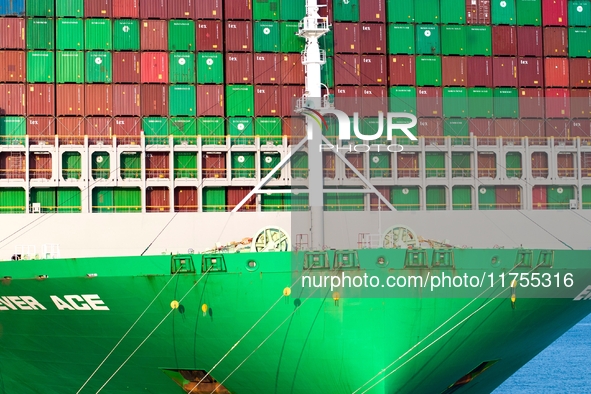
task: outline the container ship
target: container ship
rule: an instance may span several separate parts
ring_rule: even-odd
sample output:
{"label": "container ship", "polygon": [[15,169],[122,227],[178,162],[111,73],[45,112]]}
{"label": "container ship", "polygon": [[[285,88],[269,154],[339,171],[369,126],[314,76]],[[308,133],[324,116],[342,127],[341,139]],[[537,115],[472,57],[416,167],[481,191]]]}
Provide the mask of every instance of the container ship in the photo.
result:
{"label": "container ship", "polygon": [[[435,393],[489,392],[591,311],[591,242],[587,234],[591,221],[591,1],[541,0],[173,0],[0,0],[0,254],[0,389],[1,393]],[[409,133],[377,141],[403,150],[352,149],[372,144],[360,137],[342,142],[336,116],[324,116],[322,140],[311,138],[314,123],[305,112],[338,109],[358,116],[357,128],[367,137],[383,127],[378,112],[405,114],[418,120]],[[383,290],[302,285],[327,278],[359,280],[366,276],[433,283],[432,277],[482,277],[478,291],[415,287]]]}

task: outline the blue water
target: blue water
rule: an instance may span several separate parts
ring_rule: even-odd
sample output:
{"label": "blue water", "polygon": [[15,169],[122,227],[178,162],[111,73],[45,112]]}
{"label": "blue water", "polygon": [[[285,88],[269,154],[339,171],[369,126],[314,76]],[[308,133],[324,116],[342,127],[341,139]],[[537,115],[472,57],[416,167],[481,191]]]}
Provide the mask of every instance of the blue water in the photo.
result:
{"label": "blue water", "polygon": [[580,322],[513,375],[498,388],[493,394],[551,394],[560,393],[577,394],[591,393],[591,315]]}

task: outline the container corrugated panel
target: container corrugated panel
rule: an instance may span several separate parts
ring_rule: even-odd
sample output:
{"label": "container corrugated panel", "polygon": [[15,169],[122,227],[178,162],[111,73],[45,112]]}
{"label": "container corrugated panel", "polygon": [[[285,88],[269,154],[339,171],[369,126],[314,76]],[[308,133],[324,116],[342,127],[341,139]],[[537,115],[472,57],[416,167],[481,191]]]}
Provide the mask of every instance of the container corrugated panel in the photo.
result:
{"label": "container corrugated panel", "polygon": [[169,54],[170,83],[196,83],[195,57],[195,53],[185,52],[173,52]]}
{"label": "container corrugated panel", "polygon": [[519,100],[520,116],[523,118],[544,118],[544,94],[542,89],[528,88],[524,89],[519,89]]}
{"label": "container corrugated panel", "polygon": [[174,191],[174,212],[197,212],[199,207],[198,203],[198,199],[197,188],[191,187],[177,187]]}
{"label": "container corrugated panel", "polygon": [[579,27],[591,26],[591,1],[585,0],[581,1],[568,1],[568,20],[569,26],[581,26]]}
{"label": "container corrugated panel", "polygon": [[570,90],[563,88],[545,88],[546,106],[546,118],[570,118]]}
{"label": "container corrugated panel", "polygon": [[545,58],[545,87],[569,87],[569,58]]}
{"label": "container corrugated panel", "polygon": [[497,118],[518,118],[519,114],[519,98],[517,89],[511,88],[495,88],[494,91],[494,116]]}
{"label": "container corrugated panel", "polygon": [[494,57],[493,60],[493,86],[498,87],[517,87],[518,82],[517,77],[517,57]]}
{"label": "container corrugated panel", "polygon": [[[203,155],[202,166],[204,178],[227,178],[226,163],[226,155],[218,152],[209,152]],[[207,188],[204,188],[204,212],[206,209],[207,205],[212,204],[212,201],[208,201],[211,190]],[[217,141],[213,141],[214,143],[209,145],[216,145]],[[223,201],[225,200],[225,193],[220,193],[224,196]],[[225,202],[221,208],[225,209]],[[215,139],[220,137],[209,137]]]}
{"label": "container corrugated panel", "polygon": [[281,74],[281,55],[273,53],[254,53],[254,84],[277,84],[280,82]]}
{"label": "container corrugated panel", "polygon": [[115,212],[122,212],[126,213],[135,212],[141,212],[141,190],[138,188],[113,188],[113,197]]}
{"label": "container corrugated panel", "polygon": [[490,26],[468,26],[466,36],[467,37],[466,54],[470,56],[490,56],[492,53],[492,31]]}
{"label": "container corrugated panel", "polygon": [[281,84],[301,85],[305,83],[305,78],[304,67],[301,63],[301,54],[281,54]]}
{"label": "container corrugated panel", "polygon": [[209,84],[207,83],[219,84],[223,83],[224,73],[224,65],[223,67],[224,59],[222,53],[215,53],[201,52],[197,54],[197,79],[199,84]]}
{"label": "container corrugated panel", "polygon": [[333,17],[336,22],[359,22],[359,11],[360,7],[359,0],[332,0],[333,12]]}
{"label": "container corrugated panel", "polygon": [[194,19],[196,10],[196,3],[201,0],[177,0],[175,1],[169,2],[168,9],[168,18],[173,19]]}
{"label": "container corrugated panel", "polygon": [[25,0],[5,0],[0,2],[0,16],[21,16],[25,14]]}
{"label": "container corrugated panel", "polygon": [[464,0],[440,0],[441,10],[441,24],[464,24],[466,21],[466,13],[465,4]]}
{"label": "container corrugated panel", "polygon": [[[5,145],[25,145],[26,125],[26,121],[25,117],[15,116],[4,116],[0,118],[0,144]],[[22,155],[23,159],[24,159],[24,154]]]}
{"label": "container corrugated panel", "polygon": [[85,85],[85,111],[86,115],[112,115],[113,105],[113,92],[112,85],[96,84]]}
{"label": "container corrugated panel", "polygon": [[412,87],[391,87],[388,94],[389,98],[389,110],[392,112],[400,112],[416,114],[416,107],[416,88]]}
{"label": "container corrugated panel", "polygon": [[55,5],[53,0],[26,0],[26,15],[29,16],[52,17],[54,14],[55,9],[54,5]]}
{"label": "container corrugated panel", "polygon": [[250,53],[226,53],[226,62],[225,83],[230,84],[253,84],[253,55]]}
{"label": "container corrugated panel", "polygon": [[30,51],[27,55],[27,82],[32,83],[40,82],[45,83],[49,83],[54,82],[55,72],[54,62],[55,60],[54,52],[44,51]]}
{"label": "container corrugated panel", "polygon": [[[520,138],[519,127],[520,123],[519,119],[513,118],[511,119],[507,118],[505,119],[495,119],[494,123],[495,135],[503,138],[505,146],[510,143],[515,144],[517,138]],[[517,152],[511,152],[507,154],[507,169],[508,177],[520,177],[517,175],[509,175],[510,172],[516,173],[521,167],[521,163],[519,159],[517,166],[510,164],[509,157],[514,153],[520,160],[521,154]]]}
{"label": "container corrugated panel", "polygon": [[[0,213],[24,213],[26,209],[25,189],[20,188],[4,188],[0,190]],[[13,177],[8,175],[7,178],[11,178]],[[21,166],[25,169],[25,164]],[[10,166],[6,165],[6,169]]]}
{"label": "container corrugated panel", "polygon": [[142,128],[145,134],[146,138],[146,145],[164,145],[168,144],[168,118],[160,117],[142,117]]}
{"label": "container corrugated panel", "polygon": [[168,22],[164,20],[143,20],[141,24],[140,33],[141,50],[160,51],[164,51],[168,50]]}
{"label": "container corrugated panel", "polygon": [[168,54],[161,52],[142,52],[141,57],[141,79],[142,83],[168,83],[169,68],[168,65]]}
{"label": "container corrugated panel", "polygon": [[254,20],[279,20],[279,12],[280,0],[254,0],[252,6],[253,7],[252,12]]}
{"label": "container corrugated panel", "polygon": [[196,89],[197,95],[197,116],[201,116],[224,117],[224,87],[221,85],[198,85]]}
{"label": "container corrugated panel", "polygon": [[521,26],[517,28],[518,52],[518,56],[532,56],[541,57],[543,53],[543,49],[542,30],[540,27],[530,26]]}
{"label": "container corrugated panel", "polygon": [[553,137],[557,142],[562,141],[566,141],[570,136],[570,120],[556,117],[558,118],[546,119],[545,126],[545,132],[546,137]]}
{"label": "container corrugated panel", "polygon": [[112,79],[112,52],[96,52],[86,52],[86,64],[85,62],[86,80],[87,83],[110,83]]}
{"label": "container corrugated panel", "polygon": [[61,18],[57,20],[57,50],[85,50],[84,33],[84,24],[82,19],[72,18]]}
{"label": "container corrugated panel", "polygon": [[543,76],[544,78],[543,65],[543,59],[539,58],[524,58],[520,57],[518,63],[518,81],[520,87],[543,87],[544,85]]}
{"label": "container corrugated panel", "polygon": [[113,0],[112,9],[112,16],[115,18],[128,18],[137,19],[140,17],[139,8],[139,0]]}
{"label": "container corrugated panel", "polygon": [[146,172],[146,178],[163,178],[170,179],[170,152],[151,152],[146,154],[145,160]]}
{"label": "container corrugated panel", "polygon": [[154,213],[159,212],[170,212],[170,201],[169,196],[170,192],[167,187],[148,187],[146,190],[146,212]]}
{"label": "container corrugated panel", "polygon": [[85,19],[85,49],[90,50],[112,50],[112,24],[110,19]]}
{"label": "container corrugated panel", "polygon": [[443,116],[447,118],[460,117],[458,118],[466,117],[468,109],[467,88],[462,88],[455,87],[453,88],[443,88]]}
{"label": "container corrugated panel", "polygon": [[540,26],[542,22],[542,17],[541,0],[516,0],[516,5],[517,23],[521,26],[525,25]]}
{"label": "container corrugated panel", "polygon": [[140,34],[139,21],[126,19],[127,20],[115,20],[113,23],[113,46],[116,51],[131,50],[140,50]]}
{"label": "container corrugated panel", "polygon": [[491,118],[493,115],[493,90],[490,88],[468,88],[469,108],[468,116],[472,118]]}
{"label": "container corrugated panel", "polygon": [[280,36],[280,52],[285,53],[301,53],[305,48],[305,40],[295,34],[299,31],[299,22],[279,22]]}
{"label": "container corrugated panel", "polygon": [[386,7],[385,0],[372,0],[370,1],[364,1],[363,5],[359,9],[359,17],[361,22],[379,22],[384,23],[386,19]]}
{"label": "container corrugated panel", "polygon": [[[281,93],[282,107],[281,109],[283,116],[295,116],[294,108],[295,110],[295,101],[303,96],[304,90],[304,86],[292,85],[285,85],[281,87]],[[338,94],[340,89],[335,89],[335,96]]]}
{"label": "container corrugated panel", "polygon": [[[574,138],[578,137],[582,139],[584,144],[589,144],[589,140],[591,139],[591,119],[572,119],[570,127],[571,133],[571,137]],[[586,158],[582,158],[583,161]],[[584,170],[588,173],[588,170]]]}
{"label": "container corrugated panel", "polygon": [[333,27],[334,35],[334,45],[335,53],[359,53],[359,23],[336,23]]}
{"label": "container corrugated panel", "polygon": [[[232,211],[250,192],[253,188],[241,187],[228,187],[226,192],[227,200],[227,207],[228,211]],[[256,196],[252,196],[242,207],[238,212],[256,211]]]}
{"label": "container corrugated panel", "polygon": [[506,185],[504,186],[498,186],[495,188],[496,198],[496,209],[502,210],[519,209],[521,208],[521,188],[518,186],[510,186]]}
{"label": "container corrugated panel", "polygon": [[140,5],[140,17],[143,19],[151,18],[168,19],[168,0],[141,0]]}
{"label": "container corrugated panel", "polygon": [[196,49],[199,51],[223,51],[223,28],[221,20],[201,20],[197,22],[197,29],[196,33],[197,45]]}
{"label": "container corrugated panel", "polygon": [[491,21],[491,13],[490,0],[466,0],[466,23],[469,25],[490,25]]}
{"label": "container corrugated panel", "polygon": [[388,54],[415,54],[415,29],[413,25],[409,24],[388,24]]}
{"label": "container corrugated panel", "polygon": [[[52,179],[52,156],[46,152],[35,152],[29,156],[29,174],[32,179]],[[48,189],[31,189],[31,198],[32,202],[37,202],[40,194],[47,196],[52,192],[54,200],[55,198],[55,189],[50,188]],[[55,199],[53,203],[46,202],[49,198],[46,201],[44,196],[41,200],[42,208],[55,209]]]}
{"label": "container corrugated panel", "polygon": [[[112,142],[112,118],[99,116],[101,117],[87,117],[86,120],[85,130],[89,138],[89,144],[94,145],[101,144],[110,145]],[[104,160],[98,163],[97,169],[105,170],[105,173],[99,177],[110,178],[110,155],[105,152],[96,152],[95,156],[103,156]]]}
{"label": "container corrugated panel", "polygon": [[281,136],[282,136],[281,118],[277,117],[259,117],[255,119],[255,135],[260,137],[261,144],[268,145],[280,145],[282,140]]}
{"label": "container corrugated panel", "polygon": [[[199,117],[197,120],[197,131],[199,136],[201,136],[203,145],[225,145],[225,119],[221,117],[216,118],[214,117]],[[208,154],[203,154],[203,169],[207,168],[205,164]],[[204,177],[208,177],[206,172],[203,172]],[[223,168],[225,169],[225,156],[223,156],[224,160],[224,164]],[[217,157],[222,156],[221,152]],[[225,177],[225,173],[224,171],[223,177]]]}
{"label": "container corrugated panel", "polygon": [[252,52],[253,45],[252,36],[252,22],[248,21],[226,21],[225,40],[225,50],[229,52]]}
{"label": "container corrugated panel", "polygon": [[[231,145],[254,145],[254,134],[252,118],[232,117],[227,120],[227,127],[228,133],[231,137]],[[232,168],[246,168],[250,174],[253,174],[252,170],[254,169],[254,154],[252,154],[252,158],[248,164],[244,161],[237,161],[236,158],[240,158],[241,153],[232,154]],[[233,177],[235,177],[235,173],[233,171]],[[251,152],[246,154],[250,156]]]}
{"label": "container corrugated panel", "polygon": [[0,51],[0,82],[26,82],[26,77],[25,73],[26,71],[26,57],[24,51]]}
{"label": "container corrugated panel", "polygon": [[[478,178],[496,178],[497,171],[496,154],[489,152],[479,152],[477,156],[478,174]],[[494,205],[496,204],[495,191],[494,185],[488,187],[484,187],[485,193],[480,192],[483,188],[479,188],[480,194],[479,199],[480,205],[479,209],[495,209]],[[493,205],[486,208],[483,207],[484,203]]]}
{"label": "container corrugated panel", "polygon": [[472,210],[472,188],[469,186],[454,186],[452,189],[452,206],[453,210]]}
{"label": "container corrugated panel", "polygon": [[29,84],[27,87],[27,115],[41,115],[54,116],[54,104],[55,92],[53,84]]}
{"label": "container corrugated panel", "polygon": [[[544,119],[520,119],[520,127],[519,131],[521,136],[530,138],[530,145],[540,144],[535,142],[541,139],[539,138],[545,136],[544,125]],[[534,143],[531,143],[533,139]]]}
{"label": "container corrugated panel", "polygon": [[[280,13],[278,18],[283,21],[298,21],[302,20],[305,16],[306,0],[293,0],[291,1],[279,1],[279,9]],[[328,7],[323,8],[329,8]]]}
{"label": "container corrugated panel", "polygon": [[426,144],[441,145],[443,142],[443,124],[442,119],[438,118],[419,118],[417,126],[418,136],[424,137]]}
{"label": "container corrugated panel", "polygon": [[466,57],[454,56],[443,56],[442,59],[442,82],[443,86],[454,86],[467,87],[467,61]]}
{"label": "container corrugated panel", "polygon": [[468,57],[467,64],[467,78],[468,86],[475,87],[483,87],[492,86],[493,80],[493,63],[491,57],[479,56],[472,57]]}
{"label": "container corrugated panel", "polygon": [[426,210],[446,210],[446,188],[443,186],[430,186],[426,188]]}
{"label": "container corrugated panel", "polygon": [[507,1],[505,0],[491,0],[491,10],[492,24],[497,25],[514,25],[517,23],[515,2],[512,0]]}
{"label": "container corrugated panel", "polygon": [[414,152],[410,153],[409,152],[405,152],[401,154],[398,154],[396,158],[397,172],[399,178],[419,178],[419,165],[418,154]]}
{"label": "container corrugated panel", "polygon": [[493,44],[492,52],[494,56],[517,56],[518,51],[517,48],[517,30],[516,26],[492,26],[492,39],[493,37],[492,46]]}
{"label": "container corrugated panel", "polygon": [[384,24],[372,23],[362,23],[360,26],[360,53],[365,54],[386,54],[387,47],[386,42],[386,27]]}
{"label": "container corrugated panel", "polygon": [[569,28],[569,57],[582,57],[591,58],[591,28]]}
{"label": "container corrugated panel", "polygon": [[410,86],[415,84],[416,77],[415,58],[413,55],[393,55],[389,57],[389,86],[403,85]]}
{"label": "container corrugated panel", "polygon": [[280,36],[279,23],[271,21],[256,21],[253,26],[254,36],[254,52],[280,52],[280,42],[281,44]]}
{"label": "container corrugated panel", "polygon": [[188,116],[195,115],[196,111],[196,91],[194,85],[171,85],[169,93],[169,116]]}
{"label": "container corrugated panel", "polygon": [[563,27],[544,27],[544,56],[568,56],[568,50],[567,48],[568,44],[567,29]]}
{"label": "container corrugated panel", "polygon": [[140,145],[141,122],[141,118],[137,117],[115,117],[113,123],[113,135],[117,137],[117,141],[119,145]]}
{"label": "container corrugated panel", "polygon": [[255,116],[281,116],[281,110],[280,87],[276,85],[259,85],[255,87],[254,94]]}
{"label": "container corrugated panel", "polygon": [[387,22],[392,23],[412,23],[415,19],[414,14],[415,2],[416,1],[412,0],[401,2],[397,0],[386,0],[386,6],[387,14],[386,12]]}
{"label": "container corrugated panel", "polygon": [[56,122],[57,124],[56,131],[60,141],[60,144],[73,145],[83,145],[84,141],[85,129],[85,123],[84,118],[80,117],[59,117]]}
{"label": "container corrugated panel", "polygon": [[226,0],[224,3],[224,19],[229,20],[252,20],[252,0]]}
{"label": "container corrugated panel", "polygon": [[27,123],[26,127],[30,145],[55,145],[55,136],[56,126],[54,116],[27,116]]}
{"label": "container corrugated panel", "polygon": [[218,20],[222,18],[222,1],[218,0],[200,0],[196,2],[195,16],[197,20],[205,19],[218,19]]}
{"label": "container corrugated panel", "polygon": [[379,112],[387,113],[388,109],[388,88],[385,86],[363,86],[361,89],[362,104],[360,114],[363,117],[373,117],[377,116]]}
{"label": "container corrugated panel", "polygon": [[112,0],[93,0],[89,1],[84,1],[84,16],[88,18],[108,18],[112,17]]}
{"label": "container corrugated panel", "polygon": [[361,81],[360,76],[360,56],[353,54],[338,54],[334,57],[335,67],[335,81],[336,85],[360,85]]}
{"label": "container corrugated panel", "polygon": [[79,188],[67,188],[63,187],[56,190],[57,194],[57,212],[70,213],[77,213],[81,212],[81,192]]}
{"label": "container corrugated panel", "polygon": [[445,55],[465,55],[466,51],[466,26],[452,25],[448,26],[441,26],[441,53]]}
{"label": "container corrugated panel", "polygon": [[591,90],[587,89],[571,89],[571,114],[573,118],[591,118]]}
{"label": "container corrugated panel", "polygon": [[0,39],[0,48],[7,49],[25,49],[26,45],[25,36],[25,20],[22,18],[0,18]]}
{"label": "container corrugated panel", "polygon": [[113,105],[113,116],[140,116],[140,89],[139,85],[116,84],[118,85],[113,85],[113,96],[114,100]]}
{"label": "container corrugated panel", "polygon": [[441,53],[441,43],[440,39],[439,26],[435,25],[416,25],[416,54],[436,55]]}
{"label": "container corrugated panel", "polygon": [[136,52],[113,52],[113,83],[140,83],[141,79],[140,58],[140,54]]}
{"label": "container corrugated panel", "polygon": [[440,23],[440,9],[439,0],[420,0],[415,2],[415,23]]}
{"label": "container corrugated panel", "polygon": [[361,58],[360,77],[361,85],[387,85],[387,60],[385,55],[362,55]]}
{"label": "container corrugated panel", "polygon": [[171,51],[194,51],[196,47],[196,40],[195,22],[191,20],[170,20],[168,30],[169,30],[168,49]]}
{"label": "container corrugated panel", "polygon": [[56,15],[59,17],[84,17],[84,0],[56,0]]}
{"label": "container corrugated panel", "polygon": [[546,26],[567,26],[568,19],[567,16],[568,12],[567,7],[567,0],[542,0],[542,8],[543,24]]}
{"label": "container corrugated panel", "polygon": [[27,26],[26,41],[27,49],[32,50],[49,50],[54,49],[55,40],[54,21],[52,18],[28,18],[26,26]]}
{"label": "container corrugated panel", "polygon": [[226,85],[226,116],[254,116],[254,91],[252,85]]}
{"label": "container corrugated panel", "polygon": [[438,87],[422,87],[416,89],[417,97],[417,115],[420,117],[441,117],[443,112],[442,105],[442,89]]}
{"label": "container corrugated panel", "polygon": [[85,114],[85,86],[77,84],[58,84],[56,90],[57,116],[71,115],[82,116]]}

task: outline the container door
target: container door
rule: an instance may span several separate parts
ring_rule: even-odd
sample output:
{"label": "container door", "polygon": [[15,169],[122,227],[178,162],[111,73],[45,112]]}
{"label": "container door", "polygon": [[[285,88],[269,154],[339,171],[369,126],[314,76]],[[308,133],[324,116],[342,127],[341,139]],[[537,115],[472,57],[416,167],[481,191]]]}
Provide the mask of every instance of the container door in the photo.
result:
{"label": "container door", "polygon": [[455,186],[452,190],[452,204],[453,210],[472,210],[472,188],[469,186]]}
{"label": "container door", "polygon": [[427,187],[426,192],[426,206],[427,210],[446,210],[446,188],[443,186],[430,186],[432,187]]}

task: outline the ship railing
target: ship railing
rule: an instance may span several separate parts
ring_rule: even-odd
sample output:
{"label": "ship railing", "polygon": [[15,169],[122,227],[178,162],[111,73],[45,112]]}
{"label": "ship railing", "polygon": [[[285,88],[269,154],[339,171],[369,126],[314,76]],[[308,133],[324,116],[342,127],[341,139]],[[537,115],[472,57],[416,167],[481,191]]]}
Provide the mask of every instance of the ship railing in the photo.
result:
{"label": "ship railing", "polygon": [[52,169],[30,169],[29,174],[31,179],[51,179],[52,175]]}
{"label": "ship railing", "polygon": [[334,167],[325,167],[324,169],[323,167],[323,172],[324,178],[328,178],[332,179],[335,178],[336,174],[336,168]]}
{"label": "ship railing", "polygon": [[198,176],[198,168],[188,168],[184,167],[186,168],[175,168],[174,171],[174,175],[175,179],[196,179]]}
{"label": "ship railing", "polygon": [[310,35],[321,36],[329,31],[329,22],[327,17],[306,16],[304,19],[299,22],[298,26],[299,30],[298,34],[299,36]]}
{"label": "ship railing", "polygon": [[426,168],[425,173],[426,177],[429,178],[442,178],[446,177],[446,169],[444,168],[437,168],[429,167],[431,168]]}
{"label": "ship railing", "polygon": [[111,136],[88,136],[88,143],[89,145],[102,146],[111,146],[113,145],[113,141]]}
{"label": "ship railing", "polygon": [[307,65],[305,64],[316,63],[325,64],[326,62],[326,52],[324,49],[320,49],[319,52],[319,56],[315,59],[310,58],[310,56],[307,51],[302,51],[301,54],[301,58],[302,64]]}
{"label": "ship railing", "polygon": [[11,145],[15,146],[20,145],[25,145],[26,136],[22,135],[3,135],[5,136],[0,136],[0,145]]}
{"label": "ship railing", "polygon": [[29,136],[29,144],[32,145],[50,146],[54,146],[55,144],[55,136],[51,136],[47,135],[49,136]]}
{"label": "ship railing", "polygon": [[418,178],[420,174],[420,170],[418,167],[409,167],[405,168],[398,168],[397,173],[399,178]]}
{"label": "ship railing", "polygon": [[177,212],[198,212],[199,206],[197,205],[186,204],[184,205],[174,205],[174,211]]}
{"label": "ship railing", "polygon": [[577,168],[569,168],[565,167],[563,168],[559,168],[557,169],[557,173],[558,177],[563,178],[575,178],[576,174]]}
{"label": "ship railing", "polygon": [[110,176],[110,170],[108,169],[92,169],[91,172],[93,179],[108,179]]}
{"label": "ship railing", "polygon": [[532,171],[532,177],[537,178],[547,178],[549,174],[549,168],[546,168],[541,167],[537,168],[532,168],[531,173]]}
{"label": "ship railing", "polygon": [[244,167],[240,167],[242,168],[232,169],[232,172],[231,170],[232,179],[250,179],[255,178],[256,174],[256,168]]}
{"label": "ship railing", "polygon": [[523,172],[522,168],[517,168],[507,167],[506,170],[506,174],[507,178],[520,178],[523,176]]}
{"label": "ship railing", "polygon": [[370,178],[391,178],[393,173],[391,168],[389,167],[373,167],[371,168],[370,169]]}
{"label": "ship railing", "polygon": [[[270,173],[272,169],[261,169],[261,178],[263,178],[267,176]],[[281,172],[279,169],[273,176],[273,178],[278,179],[281,177]]]}
{"label": "ship railing", "polygon": [[472,169],[470,168],[462,168],[458,167],[452,169],[452,177],[455,178],[471,178],[472,176]]}
{"label": "ship railing", "polygon": [[302,179],[307,179],[309,175],[309,170],[308,168],[292,167],[291,170],[291,175],[293,178]]}
{"label": "ship railing", "polygon": [[499,203],[497,202],[494,209],[499,210],[517,210],[521,209],[521,204],[520,202],[508,203]]}
{"label": "ship railing", "polygon": [[151,179],[168,179],[170,176],[170,169],[168,168],[146,168],[146,178]]}
{"label": "ship railing", "polygon": [[121,145],[140,146],[141,144],[141,136],[127,135],[123,135],[125,136],[114,136],[114,139],[116,139],[116,144],[117,146]]}
{"label": "ship railing", "polygon": [[447,206],[445,203],[427,203],[426,205],[426,209],[429,210],[446,210]]}
{"label": "ship railing", "polygon": [[20,213],[24,213],[26,210],[26,208],[24,204],[20,206],[12,206],[8,205],[4,206],[0,206],[0,214]]}
{"label": "ship railing", "polygon": [[82,172],[81,169],[62,169],[62,177],[65,179],[81,179]]}
{"label": "ship railing", "polygon": [[255,145],[255,136],[240,135],[238,136],[230,136],[230,144],[233,146],[240,145],[244,145],[248,146]]}
{"label": "ship railing", "polygon": [[345,204],[341,203],[335,204],[326,204],[325,202],[324,208],[328,211],[363,211],[365,207],[364,206],[363,204]]}
{"label": "ship railing", "polygon": [[84,135],[80,136],[81,135],[58,135],[58,142],[60,146],[67,145],[80,146],[84,146],[85,144],[85,139]]}
{"label": "ship railing", "polygon": [[472,210],[472,204],[470,203],[463,204],[459,203],[453,203],[452,205],[452,209],[455,210]]}
{"label": "ship railing", "polygon": [[0,169],[0,179],[20,179],[24,180],[26,177],[26,169]]}
{"label": "ship railing", "polygon": [[166,205],[146,205],[146,212],[151,213],[166,212],[170,212],[170,206]]}
{"label": "ship railing", "polygon": [[142,207],[139,205],[94,205],[91,207],[93,213],[138,213],[142,211]]}
{"label": "ship railing", "polygon": [[548,137],[527,137],[529,146],[545,146],[549,145],[548,141]]}
{"label": "ship railing", "polygon": [[205,168],[203,169],[202,170],[202,174],[204,178],[214,178],[225,179],[227,176],[227,169],[225,168]]}
{"label": "ship railing", "polygon": [[[203,204],[202,207],[204,212],[231,212],[238,204],[229,205],[219,204]],[[241,212],[248,211],[256,211],[256,204],[244,204],[239,211]]]}
{"label": "ship railing", "polygon": [[482,168],[478,168],[478,177],[481,178],[489,178],[493,179],[496,178],[497,174],[497,169],[495,168],[486,168],[480,167]]}
{"label": "ship railing", "polygon": [[173,145],[178,146],[180,146],[197,145],[198,141],[198,137],[196,136],[184,135],[173,135]]}
{"label": "ship railing", "polygon": [[554,146],[573,146],[575,145],[574,140],[573,138],[567,137],[549,137],[552,138],[554,142]]}
{"label": "ship railing", "polygon": [[498,137],[484,137],[478,136],[474,138],[476,138],[477,144],[479,146],[497,146],[499,145],[499,141]]}

